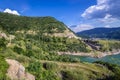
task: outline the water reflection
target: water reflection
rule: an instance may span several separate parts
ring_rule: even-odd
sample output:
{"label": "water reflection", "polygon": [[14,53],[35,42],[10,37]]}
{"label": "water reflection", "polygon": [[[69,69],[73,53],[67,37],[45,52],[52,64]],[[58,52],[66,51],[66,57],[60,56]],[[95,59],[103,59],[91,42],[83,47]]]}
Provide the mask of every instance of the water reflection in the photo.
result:
{"label": "water reflection", "polygon": [[120,65],[120,54],[116,55],[112,55],[101,58],[94,58],[90,57],[76,56],[71,56],[72,58],[76,58],[81,59],[79,60],[85,62],[89,62],[102,61],[112,63]]}

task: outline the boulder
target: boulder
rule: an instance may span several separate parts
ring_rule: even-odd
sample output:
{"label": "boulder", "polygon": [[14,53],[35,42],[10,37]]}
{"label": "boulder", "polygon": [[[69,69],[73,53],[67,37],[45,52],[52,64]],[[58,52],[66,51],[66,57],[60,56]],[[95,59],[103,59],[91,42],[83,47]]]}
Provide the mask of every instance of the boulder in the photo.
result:
{"label": "boulder", "polygon": [[12,80],[35,80],[35,76],[34,76],[31,74],[26,72],[24,66],[17,61],[15,60],[10,59],[6,59],[6,60],[9,65],[9,69],[7,71],[7,76]]}

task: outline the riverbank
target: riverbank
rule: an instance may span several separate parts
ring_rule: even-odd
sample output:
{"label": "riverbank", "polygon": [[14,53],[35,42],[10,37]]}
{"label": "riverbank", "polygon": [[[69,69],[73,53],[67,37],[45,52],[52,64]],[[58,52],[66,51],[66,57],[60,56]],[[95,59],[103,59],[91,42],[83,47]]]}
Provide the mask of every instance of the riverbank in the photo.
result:
{"label": "riverbank", "polygon": [[120,54],[120,49],[118,50],[114,50],[106,52],[94,51],[93,51],[89,53],[79,52],[75,53],[77,52],[58,52],[59,55],[69,55],[82,56],[87,56],[96,58],[100,58],[110,55],[115,55]]}

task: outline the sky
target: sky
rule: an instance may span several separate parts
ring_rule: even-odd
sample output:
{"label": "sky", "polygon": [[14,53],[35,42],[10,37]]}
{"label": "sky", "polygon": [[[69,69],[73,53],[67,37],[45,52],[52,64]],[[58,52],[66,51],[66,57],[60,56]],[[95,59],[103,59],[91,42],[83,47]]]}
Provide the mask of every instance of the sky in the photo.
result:
{"label": "sky", "polygon": [[120,27],[120,0],[0,0],[0,11],[3,12],[17,15],[22,16],[50,16],[54,17],[59,20],[63,22],[71,29],[76,32],[80,32],[81,31],[90,29],[98,27],[105,27],[109,28],[114,27]]}

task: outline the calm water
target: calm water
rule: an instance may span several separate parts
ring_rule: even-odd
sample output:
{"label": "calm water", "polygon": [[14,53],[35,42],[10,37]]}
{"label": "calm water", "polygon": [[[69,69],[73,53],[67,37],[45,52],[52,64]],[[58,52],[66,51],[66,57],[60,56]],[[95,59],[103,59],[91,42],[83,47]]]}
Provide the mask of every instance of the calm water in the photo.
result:
{"label": "calm water", "polygon": [[86,57],[78,56],[71,56],[71,57],[80,59],[80,61],[87,62],[101,61],[112,63],[120,65],[120,54],[116,55],[107,56],[102,58],[97,59],[99,58]]}

